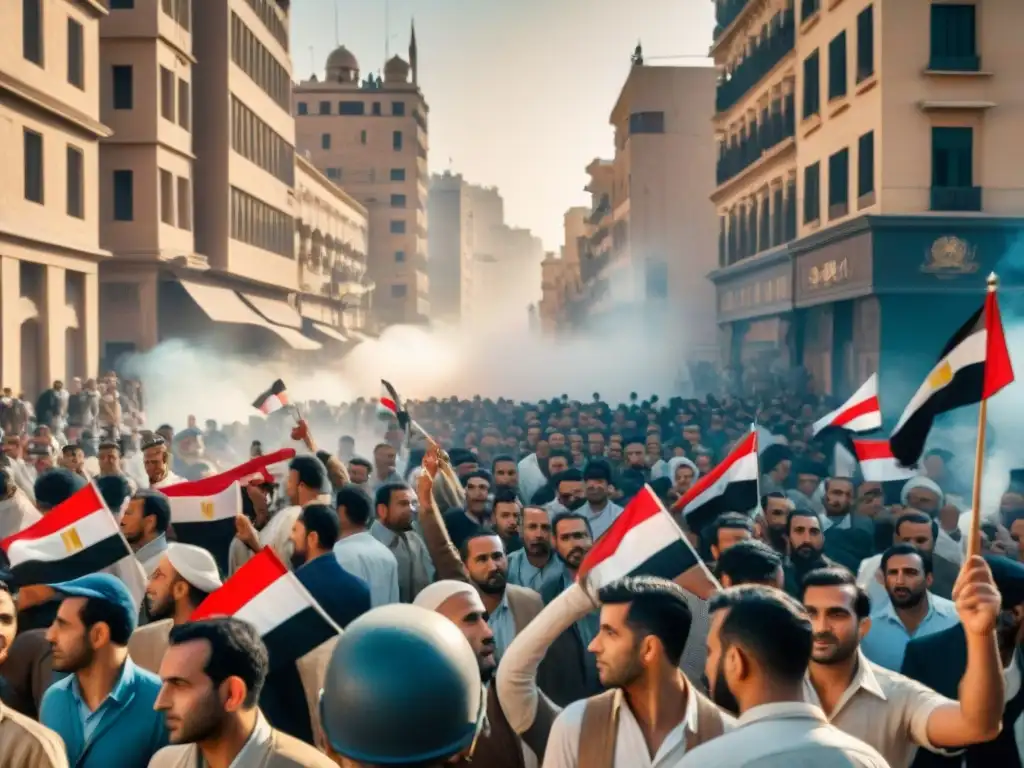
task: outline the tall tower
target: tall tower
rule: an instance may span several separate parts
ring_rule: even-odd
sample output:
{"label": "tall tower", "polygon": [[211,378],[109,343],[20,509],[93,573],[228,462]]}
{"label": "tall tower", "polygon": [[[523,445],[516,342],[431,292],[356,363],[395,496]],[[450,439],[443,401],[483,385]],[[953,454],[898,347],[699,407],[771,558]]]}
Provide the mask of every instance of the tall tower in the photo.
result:
{"label": "tall tower", "polygon": [[408,51],[410,65],[412,72],[412,81],[413,85],[418,85],[418,61],[415,28],[414,19],[411,22],[411,33]]}

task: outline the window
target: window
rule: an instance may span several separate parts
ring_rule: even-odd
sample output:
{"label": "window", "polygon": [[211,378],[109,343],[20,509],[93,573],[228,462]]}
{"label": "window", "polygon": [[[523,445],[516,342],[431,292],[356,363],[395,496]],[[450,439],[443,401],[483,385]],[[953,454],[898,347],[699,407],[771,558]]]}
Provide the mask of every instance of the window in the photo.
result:
{"label": "window", "polygon": [[342,176],[341,169],[334,167],[330,167],[326,169],[326,174],[329,179],[334,180],[340,180]]}
{"label": "window", "polygon": [[376,116],[380,116],[382,113],[381,106],[381,102],[373,102],[372,107],[372,115]]}
{"label": "window", "polygon": [[322,149],[327,150],[331,149],[331,134],[327,133],[323,133],[321,137],[321,145]]}
{"label": "window", "polygon": [[113,90],[113,108],[116,110],[129,110],[133,109],[133,69],[131,65],[114,65],[112,68]]}
{"label": "window", "polygon": [[390,181],[395,182],[404,182],[406,179],[406,170],[403,168],[392,168],[390,171]]}
{"label": "window", "polygon": [[395,208],[406,208],[406,195],[402,194],[390,194],[390,207]]}
{"label": "window", "polygon": [[292,216],[234,187],[231,187],[231,224],[230,235],[231,239],[242,242],[289,259],[294,258],[295,244],[295,221]]}
{"label": "window", "polygon": [[191,215],[192,199],[190,178],[180,176],[177,180],[177,199],[178,227],[184,230],[191,231],[192,227]]}
{"label": "window", "polygon": [[816,223],[820,218],[820,163],[815,163],[804,168],[804,224]]}
{"label": "window", "polygon": [[308,104],[305,102],[297,102],[297,115],[308,115]]}
{"label": "window", "polygon": [[[874,156],[874,135],[872,131],[861,136],[858,141],[858,198],[861,208],[873,203],[875,163]],[[870,202],[864,199],[868,196],[872,196]]]}
{"label": "window", "polygon": [[68,63],[67,79],[70,84],[80,89],[84,89],[84,41],[82,24],[69,17],[67,25],[67,53]]}
{"label": "window", "polygon": [[288,3],[282,3],[278,0],[245,0],[252,9],[266,28],[283,48],[287,52],[289,45],[287,26],[281,15],[280,7],[287,8]]}
{"label": "window", "polygon": [[66,172],[67,201],[67,215],[77,218],[84,218],[84,184],[83,171],[84,167],[82,150],[68,144],[66,152],[67,167]]}
{"label": "window", "polygon": [[321,101],[319,104],[319,115],[329,115],[331,114],[330,110],[331,104],[329,101]]}
{"label": "window", "polygon": [[802,0],[801,5],[801,20],[806,20],[818,13],[820,5],[820,0]]}
{"label": "window", "polygon": [[940,4],[932,3],[931,8],[931,54],[929,68],[933,70],[956,71],[977,71],[980,67],[980,60],[977,53],[976,34],[976,9],[974,4]]}
{"label": "window", "polygon": [[163,169],[159,169],[160,193],[160,212],[161,220],[164,224],[175,225],[175,218],[174,205],[175,199],[174,176],[168,171]]}
{"label": "window", "polygon": [[407,286],[403,284],[396,284],[391,286],[391,298],[405,298],[407,295]]}
{"label": "window", "polygon": [[189,31],[191,27],[191,0],[161,0],[161,7],[164,14],[173,19],[185,30]]}
{"label": "window", "polygon": [[162,66],[160,68],[160,91],[161,113],[162,118],[172,122],[175,122],[175,77],[172,71]]}
{"label": "window", "polygon": [[132,170],[115,170],[113,173],[114,221],[132,221],[134,217],[133,212],[134,182]]}
{"label": "window", "polygon": [[406,258],[405,250],[398,250],[394,252],[394,261],[398,263],[405,262]]}
{"label": "window", "polygon": [[829,219],[841,218],[849,213],[849,150],[845,148],[829,157],[829,188],[828,192],[829,206]]}
{"label": "window", "polygon": [[113,10],[128,10],[134,8],[134,0],[110,0],[109,7]]}
{"label": "window", "polygon": [[973,129],[969,127],[932,127],[932,187],[973,188]]}
{"label": "window", "polygon": [[[291,112],[291,77],[288,71],[242,20],[238,15],[232,12],[230,36],[231,60],[266,94],[283,110]],[[321,108],[327,103],[327,111],[321,114],[329,114],[329,102],[322,102]]]}
{"label": "window", "polygon": [[392,142],[394,151],[401,151],[403,147],[403,136],[401,131],[393,131],[393,138]]}
{"label": "window", "polygon": [[403,220],[391,220],[389,226],[389,230],[391,234],[406,234],[406,222]]}
{"label": "window", "polygon": [[367,131],[365,130],[361,130],[360,133],[360,142],[363,146],[367,144]]}
{"label": "window", "polygon": [[185,80],[178,80],[178,123],[184,130],[190,130],[191,122],[191,104],[190,83]]}
{"label": "window", "polygon": [[776,246],[782,244],[784,240],[785,210],[783,192],[781,185],[773,190],[772,197],[772,236],[771,245]]}
{"label": "window", "polygon": [[397,102],[392,102],[392,115],[401,117],[406,115],[405,107],[405,103],[399,101]]}
{"label": "window", "polygon": [[42,0],[23,0],[22,4],[23,22],[23,58],[43,67],[44,59],[44,48],[42,7]]}
{"label": "window", "polygon": [[231,101],[231,146],[233,150],[282,182],[291,186],[294,182],[294,147],[272,129],[232,94]]}
{"label": "window", "polygon": [[348,115],[346,116],[363,115],[365,112],[365,104],[361,101],[340,101],[338,105],[338,115]]}
{"label": "window", "polygon": [[874,75],[874,34],[873,5],[869,5],[857,16],[857,63],[856,78],[859,83]]}
{"label": "window", "polygon": [[639,112],[630,114],[629,123],[629,134],[659,134],[664,133],[664,112]]}
{"label": "window", "polygon": [[26,200],[40,204],[44,204],[44,171],[43,138],[41,134],[30,130],[24,129],[24,196]]}
{"label": "window", "polygon": [[806,119],[819,113],[820,107],[820,72],[819,53],[816,49],[812,54],[805,59],[803,67],[804,71],[803,94],[803,118]]}
{"label": "window", "polygon": [[844,30],[829,43],[829,59],[828,96],[829,100],[844,97],[847,93],[847,58],[846,33]]}

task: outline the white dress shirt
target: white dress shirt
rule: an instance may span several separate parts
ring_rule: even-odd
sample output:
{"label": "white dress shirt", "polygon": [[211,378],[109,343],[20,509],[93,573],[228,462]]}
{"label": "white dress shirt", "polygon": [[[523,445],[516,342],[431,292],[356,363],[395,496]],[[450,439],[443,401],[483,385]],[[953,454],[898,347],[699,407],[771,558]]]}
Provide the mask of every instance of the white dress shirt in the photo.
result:
{"label": "white dress shirt", "polygon": [[379,541],[367,531],[361,531],[338,540],[334,547],[334,553],[338,561],[345,570],[366,582],[369,588],[371,600],[371,608],[399,602],[398,565],[395,556],[390,549]]}

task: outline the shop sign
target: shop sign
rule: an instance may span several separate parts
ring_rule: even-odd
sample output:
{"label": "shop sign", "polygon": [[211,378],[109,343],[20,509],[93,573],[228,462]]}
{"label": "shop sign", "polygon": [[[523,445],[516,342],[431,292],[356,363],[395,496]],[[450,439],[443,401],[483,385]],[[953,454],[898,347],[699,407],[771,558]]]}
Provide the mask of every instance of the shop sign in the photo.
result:
{"label": "shop sign", "polygon": [[770,305],[791,300],[790,282],[788,274],[782,276],[764,279],[736,287],[722,290],[720,294],[720,312],[727,313],[746,310],[765,305]]}

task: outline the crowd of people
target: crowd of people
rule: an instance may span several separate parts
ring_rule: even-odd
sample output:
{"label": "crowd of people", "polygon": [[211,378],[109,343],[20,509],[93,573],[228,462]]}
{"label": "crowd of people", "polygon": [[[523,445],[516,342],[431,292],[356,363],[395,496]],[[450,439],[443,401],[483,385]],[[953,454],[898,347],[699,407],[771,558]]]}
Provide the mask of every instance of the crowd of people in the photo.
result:
{"label": "crowd of people", "polygon": [[[1024,692],[1020,646],[1024,636],[1024,481],[1014,473],[974,555],[964,525],[969,484],[941,446],[927,452],[918,475],[893,488],[834,465],[832,447],[812,438],[814,421],[836,405],[798,388],[696,398],[629,397],[623,404],[558,396],[542,401],[435,399],[405,403],[419,430],[407,430],[372,398],[341,406],[312,401],[240,424],[147,424],[141,387],[110,374],[98,382],[56,384],[30,410],[23,399],[0,401],[4,455],[0,484],[0,541],[39,525],[90,482],[98,489],[134,555],[100,571],[66,581],[23,583],[0,571],[0,767],[48,767],[440,766],[473,764],[495,768],[649,768],[756,766],[1024,767]],[[299,659],[275,660],[266,626],[229,614],[191,620],[195,610],[265,550],[271,550],[340,633]],[[648,492],[659,499],[714,580],[707,592],[640,572],[602,584],[577,576],[597,543],[621,535],[625,509]],[[185,541],[172,520],[174,486],[202,480],[286,445],[297,455],[247,479],[228,538],[201,545]],[[756,422],[770,436],[759,457],[761,502],[754,508],[727,510],[697,529],[676,504],[729,454]]]}

